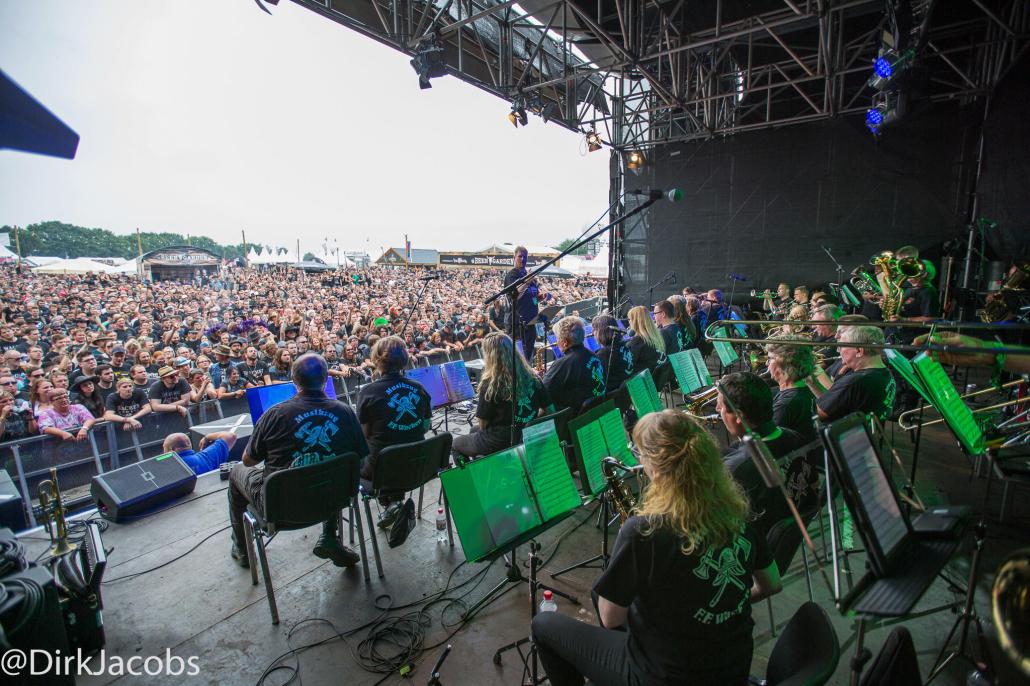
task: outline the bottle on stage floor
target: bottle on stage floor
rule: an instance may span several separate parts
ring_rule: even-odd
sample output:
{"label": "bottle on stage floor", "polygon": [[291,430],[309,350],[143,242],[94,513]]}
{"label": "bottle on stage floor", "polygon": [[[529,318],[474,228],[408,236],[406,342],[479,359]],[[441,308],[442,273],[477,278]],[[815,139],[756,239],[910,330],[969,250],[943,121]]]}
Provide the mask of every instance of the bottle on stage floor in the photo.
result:
{"label": "bottle on stage floor", "polygon": [[444,508],[440,507],[437,511],[436,520],[437,542],[445,542],[448,540],[447,533],[447,523]]}
{"label": "bottle on stage floor", "polygon": [[545,590],[543,594],[543,599],[539,606],[539,612],[556,612],[558,608],[557,604],[553,597],[553,593],[549,590]]}

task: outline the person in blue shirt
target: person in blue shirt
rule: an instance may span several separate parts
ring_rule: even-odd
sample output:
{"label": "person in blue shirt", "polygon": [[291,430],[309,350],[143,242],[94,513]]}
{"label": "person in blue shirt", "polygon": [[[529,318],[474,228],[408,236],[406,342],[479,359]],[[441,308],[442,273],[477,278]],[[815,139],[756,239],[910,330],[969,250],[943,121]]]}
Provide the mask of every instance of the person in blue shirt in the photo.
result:
{"label": "person in blue shirt", "polygon": [[203,437],[199,443],[200,450],[195,452],[188,436],[182,433],[173,433],[166,437],[163,443],[163,452],[176,452],[195,474],[199,475],[218,468],[220,464],[228,461],[231,450],[237,439],[236,435],[231,432],[214,432]]}

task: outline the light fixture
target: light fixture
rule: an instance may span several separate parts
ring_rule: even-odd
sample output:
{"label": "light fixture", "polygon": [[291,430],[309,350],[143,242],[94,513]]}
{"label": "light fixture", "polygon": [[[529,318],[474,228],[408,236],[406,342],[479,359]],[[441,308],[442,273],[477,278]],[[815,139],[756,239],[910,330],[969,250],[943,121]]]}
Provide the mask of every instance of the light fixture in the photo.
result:
{"label": "light fixture", "polygon": [[560,114],[557,103],[548,103],[541,109],[540,114],[541,118],[545,124],[555,117],[555,116]]}
{"label": "light fixture", "polygon": [[903,72],[911,65],[915,54],[913,50],[906,50],[899,54],[892,49],[881,50],[879,55],[873,62],[873,74],[867,82],[867,86],[881,91],[891,87]]}
{"label": "light fixture", "polygon": [[873,101],[873,106],[866,113],[865,124],[873,135],[879,136],[883,127],[895,122],[903,116],[905,111],[905,98],[900,94],[884,93]]}
{"label": "light fixture", "polygon": [[523,126],[528,126],[528,115],[526,109],[525,98],[520,94],[515,99],[512,104],[511,112],[507,116],[509,121],[517,128],[520,124]]}
{"label": "light fixture", "polygon": [[588,130],[585,135],[585,139],[588,151],[593,152],[601,150],[603,146],[600,138],[594,129]]}
{"label": "light fixture", "polygon": [[430,79],[444,76],[447,72],[444,56],[444,49],[434,38],[420,44],[416,50],[416,54],[410,63],[418,76],[420,88],[424,90],[432,87]]}
{"label": "light fixture", "polygon": [[627,156],[627,168],[639,175],[647,162],[646,158],[643,152],[639,150],[632,150]]}

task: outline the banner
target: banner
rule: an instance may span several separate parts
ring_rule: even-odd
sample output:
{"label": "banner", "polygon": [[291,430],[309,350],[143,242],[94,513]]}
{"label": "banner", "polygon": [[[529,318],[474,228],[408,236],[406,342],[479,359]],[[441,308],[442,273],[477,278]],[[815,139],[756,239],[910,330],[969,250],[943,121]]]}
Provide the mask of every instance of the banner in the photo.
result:
{"label": "banner", "polygon": [[[510,268],[514,265],[514,255],[504,255],[473,253],[439,253],[439,265],[467,267]],[[531,269],[545,262],[546,258],[530,255],[527,260],[527,267]]]}

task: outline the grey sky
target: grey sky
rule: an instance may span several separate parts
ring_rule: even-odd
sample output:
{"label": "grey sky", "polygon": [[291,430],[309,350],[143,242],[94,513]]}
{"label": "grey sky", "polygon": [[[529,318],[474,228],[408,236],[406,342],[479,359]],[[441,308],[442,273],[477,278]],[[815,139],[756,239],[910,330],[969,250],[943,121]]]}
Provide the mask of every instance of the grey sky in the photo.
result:
{"label": "grey sky", "polygon": [[380,246],[401,245],[406,232],[416,248],[472,249],[507,240],[549,245],[579,232],[607,207],[607,151],[583,155],[580,136],[531,115],[529,127],[516,129],[507,121],[508,104],[452,77],[433,80],[432,90],[420,91],[406,56],[286,1],[265,15],[249,0],[0,0],[0,67],[82,136],[77,156],[71,161],[0,150],[0,223],[23,225],[53,219],[125,233],[135,229],[189,233],[235,244],[244,228],[249,242],[293,245],[300,237],[302,250],[317,252],[325,236],[338,238],[341,248],[379,251]]}

